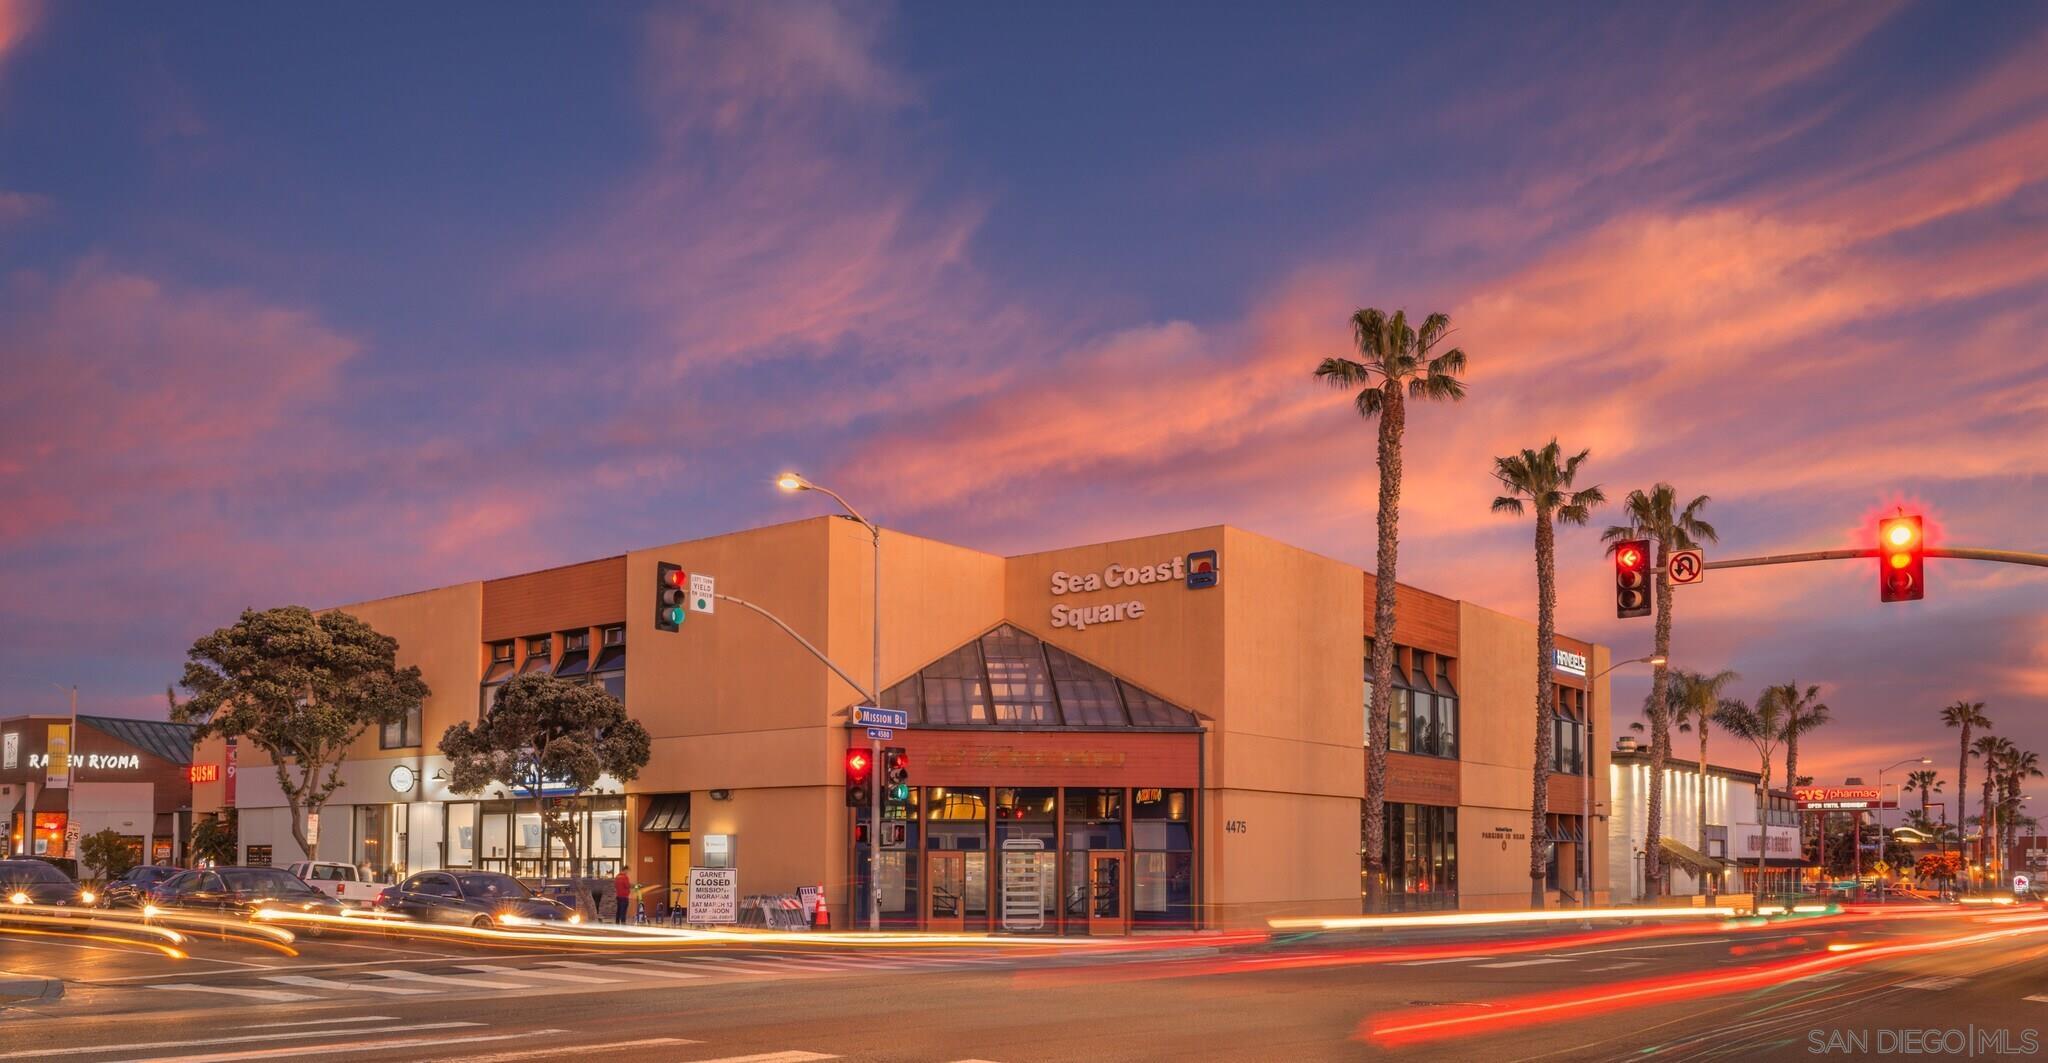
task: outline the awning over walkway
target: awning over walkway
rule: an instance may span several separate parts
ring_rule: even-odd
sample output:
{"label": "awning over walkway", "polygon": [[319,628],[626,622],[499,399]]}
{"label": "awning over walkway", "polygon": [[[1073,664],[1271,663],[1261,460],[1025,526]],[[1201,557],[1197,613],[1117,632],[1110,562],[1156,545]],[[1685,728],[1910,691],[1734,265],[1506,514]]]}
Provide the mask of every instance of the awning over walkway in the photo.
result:
{"label": "awning over walkway", "polygon": [[1668,837],[1660,837],[1660,850],[1665,858],[1678,864],[1698,876],[1720,875],[1726,869],[1723,863]]}
{"label": "awning over walkway", "polygon": [[690,831],[690,795],[685,793],[651,795],[648,808],[639,828],[641,831],[654,832]]}

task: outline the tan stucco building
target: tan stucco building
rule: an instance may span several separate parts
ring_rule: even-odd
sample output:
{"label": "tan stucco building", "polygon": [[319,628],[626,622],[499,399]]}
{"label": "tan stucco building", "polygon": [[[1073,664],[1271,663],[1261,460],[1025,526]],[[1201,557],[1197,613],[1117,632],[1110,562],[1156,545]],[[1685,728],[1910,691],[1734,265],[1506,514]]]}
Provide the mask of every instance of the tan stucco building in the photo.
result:
{"label": "tan stucco building", "polygon": [[[908,799],[889,803],[880,832],[884,919],[895,925],[1103,933],[1154,926],[1241,926],[1284,915],[1360,910],[1365,668],[1373,579],[1359,568],[1225,525],[1006,558],[893,531],[881,534],[882,703],[914,719],[888,743],[910,754]],[[823,885],[836,924],[860,918],[866,890],[849,888],[868,839],[845,795],[845,753],[868,742],[849,716],[860,694],[762,616],[723,600],[670,633],[655,627],[658,561],[715,577],[718,591],[768,609],[864,684],[870,670],[874,548],[860,524],[818,518],[663,546],[601,560],[342,607],[400,641],[400,662],[420,665],[433,691],[419,718],[365,737],[317,831],[317,854],[398,873],[451,865],[539,873],[543,856],[531,799],[447,793],[435,741],[452,722],[474,718],[504,679],[539,668],[609,686],[654,736],[653,760],[638,778],[582,798],[586,874],[625,868],[641,884],[682,883],[688,866],[736,866],[742,894],[780,894]],[[1400,687],[1388,792],[1393,896],[1405,907],[1514,908],[1528,904],[1536,632],[1533,623],[1402,585],[1396,631]],[[1580,748],[1575,720],[1546,802],[1556,885],[1575,896],[1580,839],[1592,839],[1595,897],[1605,895],[1605,817],[1586,830],[1577,750],[1605,745],[1606,725],[1605,648],[1561,637],[1557,681],[1568,713],[1593,716],[1597,740]],[[238,752],[235,797],[243,846],[266,845],[277,862],[299,859],[273,773],[245,748]],[[225,783],[198,784],[194,806],[203,812],[226,805]],[[1605,812],[1605,756],[1598,757],[1595,814]],[[201,746],[199,764],[229,759],[217,740]]]}

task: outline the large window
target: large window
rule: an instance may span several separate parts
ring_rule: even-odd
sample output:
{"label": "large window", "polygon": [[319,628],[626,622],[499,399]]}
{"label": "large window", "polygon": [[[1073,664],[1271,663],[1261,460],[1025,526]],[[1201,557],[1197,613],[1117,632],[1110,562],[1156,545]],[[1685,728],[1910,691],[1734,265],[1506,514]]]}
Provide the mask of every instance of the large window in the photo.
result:
{"label": "large window", "polygon": [[[1394,751],[1449,758],[1458,756],[1458,695],[1451,676],[1452,662],[1443,656],[1396,645],[1394,657],[1392,701],[1388,714],[1388,748]],[[1367,640],[1364,662],[1365,734],[1370,735],[1373,690],[1371,670],[1371,639]]]}
{"label": "large window", "polygon": [[1194,922],[1193,791],[1185,789],[1134,789],[1131,810],[1132,849],[1131,892],[1131,919],[1137,924],[1193,926]]}
{"label": "large window", "polygon": [[936,726],[955,726],[1194,729],[1200,724],[1192,713],[1115,677],[1104,670],[1006,623],[923,668],[918,674],[883,691],[881,705],[906,711],[914,721]]}
{"label": "large window", "polygon": [[1583,759],[1583,725],[1586,695],[1584,691],[1561,686],[1556,688],[1556,711],[1552,719],[1553,737],[1553,751],[1550,766],[1552,772],[1566,774],[1581,774]]}
{"label": "large window", "polygon": [[585,630],[568,632],[562,635],[563,650],[559,660],[555,665],[554,674],[558,677],[578,681],[587,681],[590,671],[589,632]]}
{"label": "large window", "polygon": [[380,748],[388,749],[417,747],[421,745],[421,723],[422,704],[414,703],[398,718],[382,725],[380,729]]}
{"label": "large window", "polygon": [[603,645],[600,649],[596,661],[591,668],[592,682],[601,686],[616,699],[623,703],[626,691],[626,651],[623,626],[615,626],[603,630]]}
{"label": "large window", "polygon": [[[1457,903],[1456,860],[1456,808],[1389,803],[1385,804],[1384,851],[1389,906],[1397,910],[1456,908]],[[1361,856],[1361,899],[1365,896],[1363,876],[1370,872]],[[1361,808],[1361,838],[1364,834],[1364,812]]]}

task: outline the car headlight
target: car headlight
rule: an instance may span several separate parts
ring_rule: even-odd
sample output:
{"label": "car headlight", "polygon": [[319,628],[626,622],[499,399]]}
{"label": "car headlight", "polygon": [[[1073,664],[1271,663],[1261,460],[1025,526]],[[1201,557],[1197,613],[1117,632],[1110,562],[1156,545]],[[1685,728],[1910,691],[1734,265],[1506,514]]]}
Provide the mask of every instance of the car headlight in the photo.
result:
{"label": "car headlight", "polygon": [[79,896],[80,902],[85,905],[90,905],[94,904],[97,898],[96,894],[90,890],[83,890]]}
{"label": "car headlight", "polygon": [[580,924],[582,920],[582,916],[581,913],[570,913],[566,920],[572,924]]}
{"label": "car headlight", "polygon": [[25,892],[17,890],[9,896],[10,903],[17,905],[25,905],[30,903],[30,898]]}

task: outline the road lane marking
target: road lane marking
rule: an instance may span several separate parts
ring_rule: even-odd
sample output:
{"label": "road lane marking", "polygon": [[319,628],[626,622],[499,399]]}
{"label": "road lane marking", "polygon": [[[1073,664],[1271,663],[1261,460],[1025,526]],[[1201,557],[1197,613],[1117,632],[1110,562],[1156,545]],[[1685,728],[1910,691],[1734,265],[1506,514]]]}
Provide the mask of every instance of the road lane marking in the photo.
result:
{"label": "road lane marking", "polygon": [[496,1063],[539,1056],[559,1056],[570,1052],[583,1053],[671,1045],[699,1044],[703,1042],[688,1039],[667,1037],[659,1037],[635,1040],[587,1044],[561,1045],[547,1048],[448,1058],[441,1063]]}
{"label": "road lane marking", "polygon": [[1730,936],[1721,938],[1701,939],[1667,943],[1587,950],[1564,953],[1558,953],[1562,956],[1575,957],[1618,952],[1638,951],[1677,948],[1716,943],[1721,943],[1736,940]]}
{"label": "road lane marking", "polygon": [[1471,962],[1495,959],[1489,955],[1487,956],[1463,956],[1411,961],[1400,961],[1393,965],[1408,966],[1437,965],[1439,964]]}
{"label": "road lane marking", "polygon": [[1645,961],[1628,961],[1589,969],[1589,972],[1594,973],[1625,969],[1642,966]]}
{"label": "road lane marking", "polygon": [[1928,990],[1946,990],[1964,983],[1968,979],[1961,977],[1953,977],[1933,976],[1897,983],[1902,988]]}
{"label": "road lane marking", "polygon": [[[0,1059],[95,1054],[99,1053],[170,1048],[197,1047],[282,1039],[331,1036],[339,1031],[323,1030],[299,1030],[203,1039],[48,1048],[0,1053]],[[433,1023],[403,1025],[350,1032],[360,1035],[451,1029],[482,1026],[482,1022],[446,1021]],[[309,1051],[310,1046],[293,1046],[292,1052]]]}
{"label": "road lane marking", "polygon": [[690,965],[664,961],[637,960],[605,966],[575,961],[548,961],[545,966],[598,971],[612,974],[632,972],[659,977],[687,979],[704,977],[704,971],[690,969]]}
{"label": "road lane marking", "polygon": [[288,991],[201,985],[194,983],[168,983],[147,986],[151,990],[214,993],[270,1002],[289,1002],[317,999],[312,995]]}
{"label": "road lane marking", "polygon": [[321,1025],[328,1025],[351,1022],[386,1021],[395,1021],[395,1016],[375,1015],[360,1015],[308,1020],[247,1024],[232,1028],[239,1029],[264,1029]]}
{"label": "road lane marking", "polygon": [[[444,965],[449,959],[463,957],[435,957],[423,956],[417,959],[401,960],[373,960],[311,964],[268,965],[240,964],[244,966],[258,966],[267,969],[286,969],[299,972],[380,966],[393,967],[401,965]],[[102,985],[130,982],[138,982],[175,976],[160,974],[148,974],[97,979],[89,984]],[[565,957],[588,956],[590,952],[561,952],[524,955],[523,959],[535,959],[545,957]],[[219,971],[215,972],[199,972],[198,977],[241,973],[239,972]],[[195,957],[194,962],[218,962],[229,963],[237,961],[203,961]]]}
{"label": "road lane marking", "polygon": [[537,987],[520,982],[487,982],[480,978],[460,978],[447,974],[422,974],[417,971],[367,971],[366,974],[373,974],[380,978],[394,978],[406,982],[423,982],[438,986],[467,986],[472,989],[533,989]]}
{"label": "road lane marking", "polygon": [[581,983],[602,984],[616,984],[622,981],[618,978],[594,976],[542,970],[531,968],[519,968],[482,964],[458,965],[459,969],[486,974],[515,976]]}
{"label": "road lane marking", "polygon": [[515,1033],[470,1035],[460,1037],[395,1039],[363,1043],[340,1042],[321,1045],[298,1045],[287,1048],[267,1048],[216,1053],[204,1055],[183,1055],[172,1057],[139,1057],[106,1063],[168,1063],[172,1060],[182,1063],[226,1063],[230,1061],[263,1059],[304,1054],[332,1055],[403,1048],[426,1047],[507,1040],[523,1037],[567,1033],[561,1029],[542,1029]]}
{"label": "road lane marking", "polygon": [[690,1061],[693,1063],[809,1063],[813,1061],[828,1060],[841,1058],[835,1055],[801,1051],[786,1051],[779,1052]]}
{"label": "road lane marking", "polygon": [[1480,967],[1497,969],[1513,968],[1569,962],[1566,958],[1545,958],[1489,963],[1476,965]]}
{"label": "road lane marking", "polygon": [[274,975],[262,977],[267,981],[310,988],[347,991],[362,991],[392,995],[429,995],[433,991],[428,989],[378,985],[366,982],[352,982],[301,975]]}

